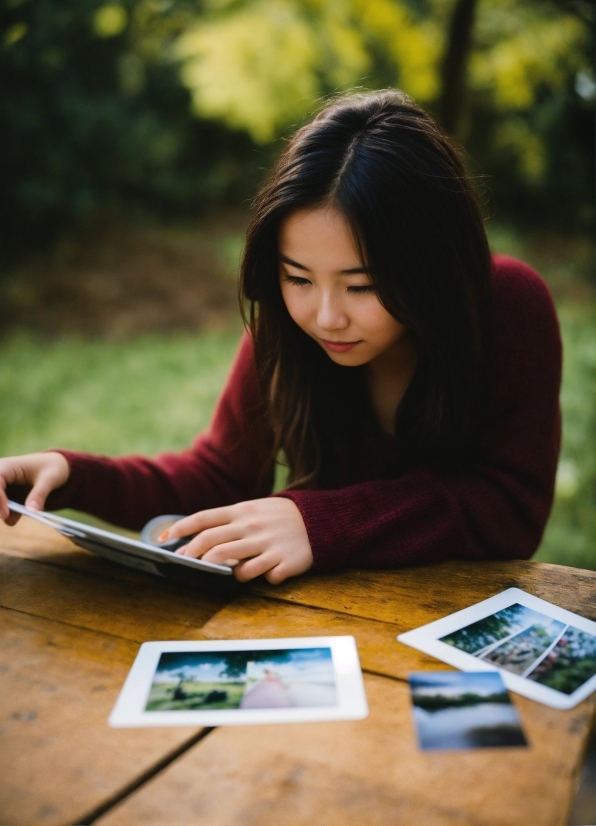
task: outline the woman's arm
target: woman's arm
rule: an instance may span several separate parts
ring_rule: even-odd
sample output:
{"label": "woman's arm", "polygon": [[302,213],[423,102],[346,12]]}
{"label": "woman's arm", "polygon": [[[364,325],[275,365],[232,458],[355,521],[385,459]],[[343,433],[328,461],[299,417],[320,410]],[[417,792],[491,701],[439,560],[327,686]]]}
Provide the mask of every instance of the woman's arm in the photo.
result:
{"label": "woman's arm", "polygon": [[[115,524],[132,529],[140,529],[151,517],[164,513],[192,513],[201,509],[217,507],[268,495],[272,489],[273,465],[268,459],[269,435],[264,419],[250,340],[246,335],[242,340],[236,359],[208,430],[198,437],[190,449],[177,453],[165,453],[153,459],[140,456],[116,458],[66,451],[59,451],[67,460],[70,471],[67,482],[48,496],[46,507],[52,510],[68,507],[88,512]],[[27,488],[8,485],[9,498],[23,500]]]}
{"label": "woman's arm", "polygon": [[398,479],[366,482],[335,491],[287,491],[278,495],[292,499],[302,514],[314,557],[314,570],[322,572],[348,565],[389,568],[447,558],[489,559],[530,557],[539,544],[551,507],[560,439],[559,393],[561,366],[561,346],[555,310],[547,288],[532,269],[512,259],[497,256],[494,283],[495,341],[494,389],[489,421],[477,463],[461,473],[441,474],[422,467],[408,471]]}
{"label": "woman's arm", "polygon": [[477,462],[460,473],[442,474],[423,467],[413,469],[393,480],[376,480],[328,491],[285,491],[276,496],[195,514],[178,523],[169,533],[176,537],[200,531],[199,535],[178,552],[218,563],[232,557],[242,560],[235,572],[240,580],[263,574],[273,583],[311,568],[318,573],[352,565],[374,568],[390,568],[448,558],[489,559],[529,557],[538,546],[551,506],[560,438],[559,393],[561,358],[559,331],[553,304],[545,285],[529,267],[510,259],[497,259],[494,284],[495,349],[490,416]]}

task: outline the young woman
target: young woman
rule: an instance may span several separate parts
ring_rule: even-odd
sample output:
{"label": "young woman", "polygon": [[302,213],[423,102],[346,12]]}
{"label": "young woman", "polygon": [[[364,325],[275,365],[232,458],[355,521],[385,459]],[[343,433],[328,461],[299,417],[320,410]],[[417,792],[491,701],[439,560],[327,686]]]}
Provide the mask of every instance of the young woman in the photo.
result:
{"label": "young woman", "polygon": [[[456,150],[428,115],[398,91],[347,97],[329,105],[293,138],[255,202],[241,272],[241,297],[247,310],[247,331],[209,429],[185,452],[149,459],[136,456],[116,459],[57,450],[0,460],[0,516],[9,518],[4,490],[35,508],[73,507],[134,530],[160,513],[189,513],[170,530],[168,538],[199,534],[178,552],[218,563],[236,559],[235,576],[244,581],[263,574],[273,584],[306,571],[324,572],[347,566],[389,568],[447,558],[486,559],[529,558],[538,545],[551,507],[560,435],[559,394],[561,353],[557,320],[549,293],[537,274],[522,262],[490,254],[478,206]],[[271,496],[275,464],[282,457],[290,469],[287,490]]]}

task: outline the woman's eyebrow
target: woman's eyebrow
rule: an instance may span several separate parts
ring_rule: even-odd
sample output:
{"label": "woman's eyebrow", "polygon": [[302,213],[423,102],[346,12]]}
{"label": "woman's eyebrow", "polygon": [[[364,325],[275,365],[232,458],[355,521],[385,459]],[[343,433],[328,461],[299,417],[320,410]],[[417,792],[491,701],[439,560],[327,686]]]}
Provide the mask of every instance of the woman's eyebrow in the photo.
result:
{"label": "woman's eyebrow", "polygon": [[[353,268],[341,270],[338,273],[342,275],[363,274],[369,274],[369,268],[361,266]],[[279,257],[280,261],[303,271],[309,271],[307,267],[291,259],[284,255],[280,254]]]}
{"label": "woman's eyebrow", "polygon": [[286,256],[279,254],[279,260],[294,267],[301,270],[308,271],[308,268],[303,265],[296,262]]}

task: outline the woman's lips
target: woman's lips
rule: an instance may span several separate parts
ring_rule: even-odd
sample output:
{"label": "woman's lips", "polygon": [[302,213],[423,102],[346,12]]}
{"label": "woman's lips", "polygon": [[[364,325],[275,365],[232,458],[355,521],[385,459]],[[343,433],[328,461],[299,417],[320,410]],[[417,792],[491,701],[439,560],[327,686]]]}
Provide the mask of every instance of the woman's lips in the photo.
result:
{"label": "woman's lips", "polygon": [[331,341],[320,339],[325,348],[333,352],[342,353],[348,352],[360,343],[360,341],[346,342],[339,342]]}

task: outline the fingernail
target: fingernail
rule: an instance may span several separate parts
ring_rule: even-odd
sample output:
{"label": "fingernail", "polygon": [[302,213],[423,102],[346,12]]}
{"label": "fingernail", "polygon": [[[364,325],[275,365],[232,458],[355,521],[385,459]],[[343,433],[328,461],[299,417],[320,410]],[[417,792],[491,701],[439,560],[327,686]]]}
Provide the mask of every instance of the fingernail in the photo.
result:
{"label": "fingernail", "polygon": [[39,505],[36,501],[32,501],[26,506],[31,510],[32,510],[36,511],[40,509],[39,506]]}
{"label": "fingernail", "polygon": [[170,531],[166,530],[158,537],[158,541],[161,542],[165,541],[169,536],[169,532]]}
{"label": "fingernail", "polygon": [[185,551],[184,548],[181,548],[177,550],[176,549],[175,554],[180,555],[185,555]]}

